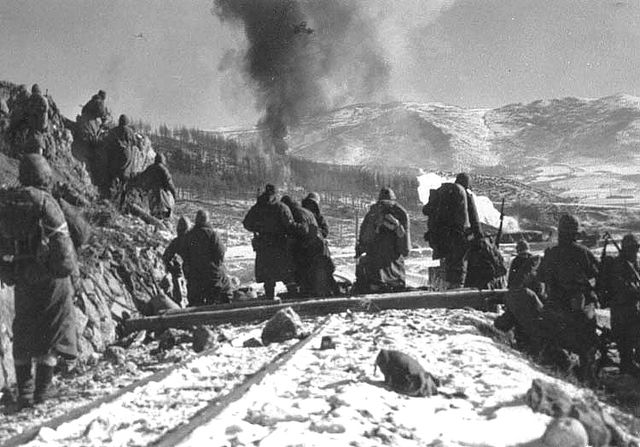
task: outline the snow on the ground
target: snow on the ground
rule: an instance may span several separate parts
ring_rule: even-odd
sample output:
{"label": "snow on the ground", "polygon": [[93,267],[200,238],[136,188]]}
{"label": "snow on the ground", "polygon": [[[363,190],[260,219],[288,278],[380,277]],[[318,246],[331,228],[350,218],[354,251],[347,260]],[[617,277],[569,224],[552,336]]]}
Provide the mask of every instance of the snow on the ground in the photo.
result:
{"label": "snow on the ground", "polygon": [[[538,439],[551,418],[528,409],[523,399],[534,378],[542,378],[557,383],[573,396],[579,391],[570,384],[551,378],[516,352],[480,334],[475,326],[478,322],[491,323],[484,314],[473,311],[435,309],[437,310],[388,311],[377,314],[343,314],[336,316],[324,332],[299,352],[279,371],[252,388],[246,396],[232,404],[208,424],[199,428],[181,446],[328,446],[371,446],[382,445],[405,446],[512,446]],[[407,397],[388,390],[382,385],[383,377],[379,371],[374,373],[374,361],[381,348],[398,349],[417,358],[425,368],[441,380],[441,394],[431,397]],[[321,335],[329,335],[339,344],[335,350],[318,350]]]}

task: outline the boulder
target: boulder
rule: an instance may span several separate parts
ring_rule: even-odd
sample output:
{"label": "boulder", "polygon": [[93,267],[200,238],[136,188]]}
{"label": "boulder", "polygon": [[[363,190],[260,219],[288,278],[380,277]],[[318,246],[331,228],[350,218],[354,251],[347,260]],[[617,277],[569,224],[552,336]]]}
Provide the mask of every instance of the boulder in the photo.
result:
{"label": "boulder", "polygon": [[583,425],[577,419],[567,417],[553,419],[548,426],[541,440],[545,447],[587,447],[588,441],[588,435]]}
{"label": "boulder", "polygon": [[588,436],[589,445],[593,447],[605,447],[609,445],[611,440],[611,435],[607,426],[602,416],[602,411],[582,401],[573,403],[569,416],[581,422],[587,432]]}
{"label": "boulder", "polygon": [[261,337],[262,343],[266,346],[272,343],[284,342],[284,341],[295,338],[301,338],[306,335],[302,322],[299,316],[295,313],[291,307],[288,307],[279,311],[268,321],[263,329]]}
{"label": "boulder", "polygon": [[243,347],[247,347],[251,348],[256,347],[262,347],[264,346],[261,341],[254,337],[248,339],[243,342]]}
{"label": "boulder", "polygon": [[119,346],[109,346],[105,351],[104,355],[104,359],[116,365],[124,365],[126,362],[126,353],[125,349]]}

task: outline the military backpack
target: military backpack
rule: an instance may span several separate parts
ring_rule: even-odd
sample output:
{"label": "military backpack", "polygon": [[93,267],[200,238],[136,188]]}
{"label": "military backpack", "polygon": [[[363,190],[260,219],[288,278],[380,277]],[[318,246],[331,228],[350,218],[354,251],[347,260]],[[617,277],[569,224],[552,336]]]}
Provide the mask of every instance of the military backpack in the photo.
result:
{"label": "military backpack", "polygon": [[451,252],[451,240],[465,229],[469,227],[466,192],[461,185],[454,183],[443,183],[439,188],[430,190],[429,201],[423,208],[423,214],[428,217],[428,230],[425,234],[425,239],[433,250],[433,259],[437,259],[445,257]]}

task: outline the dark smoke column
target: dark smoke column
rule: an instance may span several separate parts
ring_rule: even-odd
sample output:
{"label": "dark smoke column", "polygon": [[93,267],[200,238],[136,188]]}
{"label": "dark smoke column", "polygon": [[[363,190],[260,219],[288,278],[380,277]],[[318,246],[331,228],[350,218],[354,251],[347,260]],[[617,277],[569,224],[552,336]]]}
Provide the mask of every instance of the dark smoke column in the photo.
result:
{"label": "dark smoke column", "polygon": [[325,108],[325,100],[316,75],[317,71],[312,42],[313,35],[300,25],[306,21],[299,2],[292,0],[215,0],[214,12],[223,20],[234,21],[243,25],[249,44],[245,57],[244,68],[257,87],[258,97],[258,105],[265,113],[259,124],[268,129],[272,145],[276,153],[284,154],[288,148],[284,138],[287,134],[287,128],[298,123],[300,118],[308,114],[315,113]]}

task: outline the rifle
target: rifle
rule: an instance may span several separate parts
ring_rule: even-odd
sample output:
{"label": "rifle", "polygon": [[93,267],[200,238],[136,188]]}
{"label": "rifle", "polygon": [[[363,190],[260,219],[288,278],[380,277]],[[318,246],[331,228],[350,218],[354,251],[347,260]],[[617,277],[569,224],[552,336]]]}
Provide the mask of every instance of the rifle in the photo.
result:
{"label": "rifle", "polygon": [[498,231],[496,236],[495,245],[496,248],[499,248],[501,238],[503,230],[504,210],[504,208],[505,200],[503,196],[501,203],[500,216],[500,222]]}

